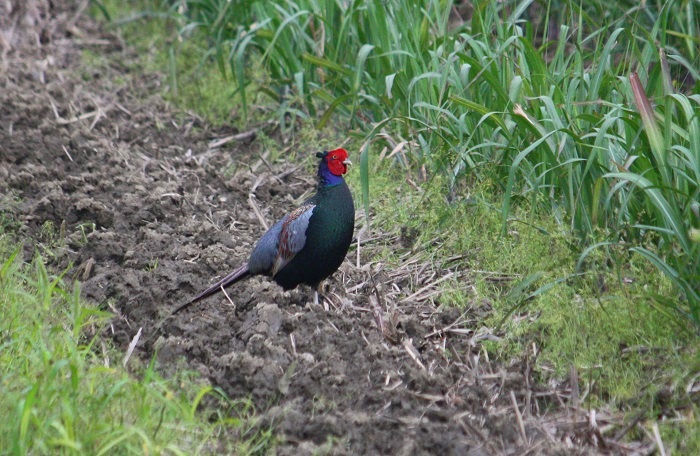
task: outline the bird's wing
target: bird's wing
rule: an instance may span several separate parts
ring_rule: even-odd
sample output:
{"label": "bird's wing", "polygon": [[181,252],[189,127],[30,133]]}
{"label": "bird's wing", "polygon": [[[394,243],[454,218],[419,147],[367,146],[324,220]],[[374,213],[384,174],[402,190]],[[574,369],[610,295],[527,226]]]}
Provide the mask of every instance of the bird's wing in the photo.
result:
{"label": "bird's wing", "polygon": [[302,250],[306,242],[306,231],[315,206],[312,203],[298,207],[282,220],[278,241],[278,248],[271,271],[273,277],[291,261],[298,252]]}

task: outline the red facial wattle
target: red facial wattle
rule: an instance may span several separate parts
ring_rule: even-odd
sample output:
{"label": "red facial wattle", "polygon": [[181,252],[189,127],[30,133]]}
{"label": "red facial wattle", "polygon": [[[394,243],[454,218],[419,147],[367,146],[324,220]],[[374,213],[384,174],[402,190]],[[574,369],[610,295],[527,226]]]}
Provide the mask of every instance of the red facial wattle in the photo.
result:
{"label": "red facial wattle", "polygon": [[326,159],[329,171],[333,174],[337,176],[344,175],[347,171],[347,166],[344,162],[348,159],[348,154],[346,150],[341,148],[328,152]]}

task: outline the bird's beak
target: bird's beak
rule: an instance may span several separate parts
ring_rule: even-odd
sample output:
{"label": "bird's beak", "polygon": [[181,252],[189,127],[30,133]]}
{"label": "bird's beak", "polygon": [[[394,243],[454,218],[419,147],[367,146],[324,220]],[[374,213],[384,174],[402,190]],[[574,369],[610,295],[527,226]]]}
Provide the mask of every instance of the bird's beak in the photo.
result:
{"label": "bird's beak", "polygon": [[342,163],[347,166],[348,165],[352,165],[352,163],[349,159],[345,159]]}

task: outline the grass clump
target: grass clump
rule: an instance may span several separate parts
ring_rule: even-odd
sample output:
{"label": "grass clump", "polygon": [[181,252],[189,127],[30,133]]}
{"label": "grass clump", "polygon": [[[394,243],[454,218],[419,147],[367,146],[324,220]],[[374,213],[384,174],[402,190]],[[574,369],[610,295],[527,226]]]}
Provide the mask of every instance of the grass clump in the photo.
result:
{"label": "grass clump", "polygon": [[[165,381],[155,372],[153,365],[141,366],[133,357],[129,362],[129,372],[122,367],[123,355],[108,347],[101,333],[111,315],[82,303],[78,284],[69,289],[60,276],[54,277],[46,269],[39,255],[29,264],[23,264],[18,258],[19,248],[11,252],[6,239],[0,239],[0,342],[0,364],[2,371],[0,387],[0,440],[3,444],[1,454],[185,454],[247,452],[269,445],[269,435],[252,433],[239,441],[225,440],[225,435],[243,435],[251,428],[246,416],[251,411],[242,404],[232,404],[217,390],[209,386],[198,385],[185,374]],[[209,406],[210,420],[205,422],[198,416],[206,402]],[[232,410],[239,412],[238,418],[227,415]]]}

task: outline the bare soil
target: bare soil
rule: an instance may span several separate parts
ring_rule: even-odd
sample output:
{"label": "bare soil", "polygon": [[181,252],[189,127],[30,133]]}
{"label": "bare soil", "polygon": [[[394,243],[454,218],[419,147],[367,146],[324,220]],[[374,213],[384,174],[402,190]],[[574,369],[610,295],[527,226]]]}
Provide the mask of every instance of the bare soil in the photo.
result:
{"label": "bare soil", "polygon": [[[118,36],[84,13],[87,3],[43,1],[0,3],[0,207],[5,225],[16,226],[28,261],[38,250],[58,272],[68,268],[67,278],[80,280],[84,298],[116,313],[107,333],[123,351],[142,327],[136,354],[148,361],[154,354],[164,376],[182,367],[195,371],[234,398],[249,398],[255,405],[261,428],[272,426],[278,441],[277,454],[464,454],[582,454],[646,452],[651,443],[615,440],[615,433],[625,426],[621,415],[599,411],[596,416],[576,405],[576,382],[541,386],[533,376],[527,354],[509,366],[489,359],[480,343],[493,336],[478,323],[488,311],[488,303],[476,303],[468,310],[440,309],[434,282],[445,273],[469,274],[446,266],[418,264],[410,240],[400,236],[401,227],[382,227],[383,235],[367,234],[358,259],[356,244],[328,285],[323,306],[312,305],[310,290],[283,291],[265,278],[253,278],[227,290],[231,301],[220,294],[159,325],[168,312],[244,260],[266,224],[276,221],[314,187],[312,150],[293,150],[273,162],[253,133],[214,148],[211,141],[240,133],[231,129],[213,129],[194,114],[173,111],[162,99],[161,75],[144,73],[135,54]],[[389,242],[404,250],[405,263],[389,271],[373,260],[373,249]],[[86,52],[105,57],[105,64],[90,67],[81,58]],[[275,137],[274,125],[267,123],[268,133]]]}

